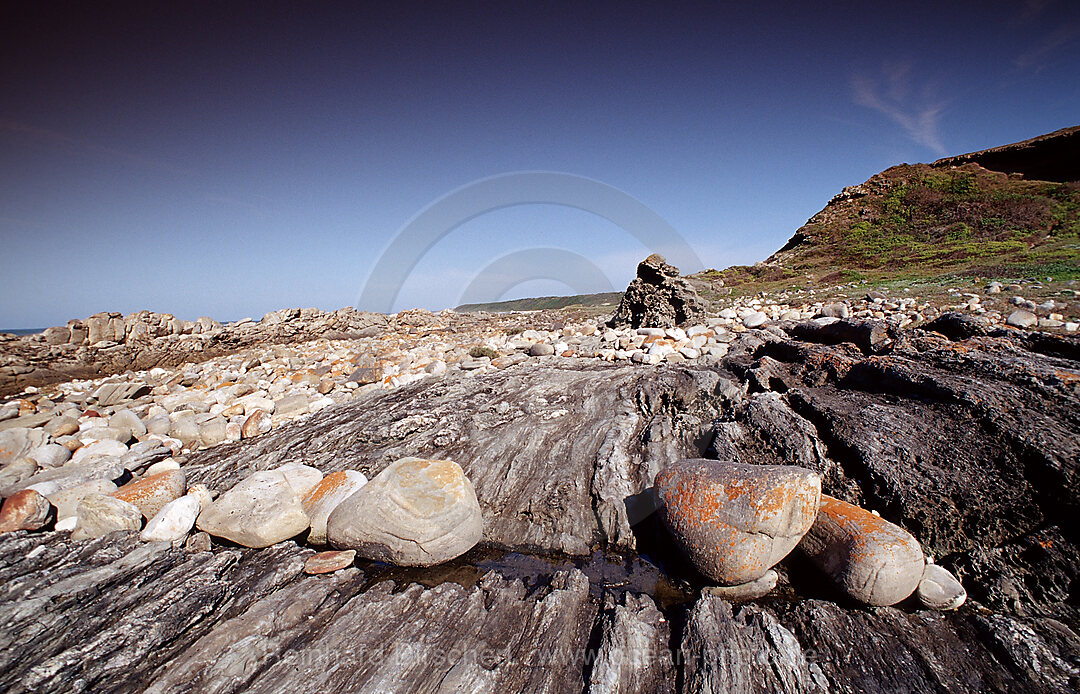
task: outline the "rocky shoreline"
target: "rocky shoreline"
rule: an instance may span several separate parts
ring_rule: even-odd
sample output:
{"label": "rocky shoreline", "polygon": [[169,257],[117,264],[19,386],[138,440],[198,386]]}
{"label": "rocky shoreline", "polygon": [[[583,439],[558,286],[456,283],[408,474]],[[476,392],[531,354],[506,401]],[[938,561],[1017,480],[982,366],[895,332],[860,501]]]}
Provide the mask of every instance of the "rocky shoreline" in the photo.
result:
{"label": "rocky shoreline", "polygon": [[[21,339],[6,357],[38,365],[19,375],[0,410],[1,520],[26,528],[0,534],[0,686],[9,691],[275,691],[314,687],[328,691],[1067,691],[1080,685],[1080,618],[1075,587],[1080,570],[1075,524],[1080,403],[1080,339],[1061,326],[1056,333],[1011,327],[975,302],[928,307],[919,298],[867,296],[797,306],[754,297],[681,326],[620,326],[570,312],[487,315],[282,311],[263,319],[129,341],[90,345]],[[656,491],[688,457],[735,470],[797,469],[820,483],[822,527],[792,520],[751,573],[732,572],[731,558],[685,553],[703,532],[655,509]],[[859,551],[854,507],[871,533],[891,527],[919,548],[893,594],[828,558]],[[441,528],[420,546],[396,544],[422,525],[421,516]],[[423,469],[432,488],[408,502],[417,481],[392,482]],[[958,601],[948,581],[955,573],[971,597]],[[94,330],[120,330],[114,316]],[[646,301],[663,272],[634,301]],[[76,368],[99,377],[67,378]]]}

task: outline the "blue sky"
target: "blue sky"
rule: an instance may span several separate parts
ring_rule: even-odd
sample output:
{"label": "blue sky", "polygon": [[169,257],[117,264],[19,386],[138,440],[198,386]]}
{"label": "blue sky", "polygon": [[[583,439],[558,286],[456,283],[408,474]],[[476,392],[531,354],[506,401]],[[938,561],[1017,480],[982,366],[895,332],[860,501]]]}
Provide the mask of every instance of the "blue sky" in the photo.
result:
{"label": "blue sky", "polygon": [[[153,310],[230,320],[293,305],[335,309],[355,302],[379,256],[411,218],[447,193],[479,179],[515,171],[552,171],[584,176],[618,188],[663,217],[690,244],[707,268],[754,262],[768,256],[838,191],[896,163],[922,161],[1011,142],[1080,123],[1080,7],[1075,2],[1032,1],[994,3],[834,3],[827,11],[766,2],[659,7],[645,4],[469,3],[438,9],[406,4],[382,7],[317,3],[154,3],[4,7],[0,21],[0,327],[40,327],[101,311]],[[453,306],[476,273],[501,256],[541,245],[587,257],[621,290],[649,248],[606,219],[582,210],[553,205],[527,205],[478,215],[429,248],[406,279],[394,308]],[[533,279],[500,297],[567,293],[564,282]]]}

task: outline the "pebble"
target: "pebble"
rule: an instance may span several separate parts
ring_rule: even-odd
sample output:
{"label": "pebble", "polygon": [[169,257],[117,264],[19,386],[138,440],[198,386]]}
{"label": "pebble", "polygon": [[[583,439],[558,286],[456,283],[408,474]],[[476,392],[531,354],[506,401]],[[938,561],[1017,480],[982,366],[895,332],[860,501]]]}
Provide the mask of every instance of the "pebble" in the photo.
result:
{"label": "pebble", "polygon": [[908,597],[916,590],[923,574],[925,563],[923,552],[917,540],[905,530],[868,511],[826,495],[822,495],[821,505],[813,526],[805,536],[799,546],[816,565],[834,580],[838,586],[854,599],[873,606],[892,605]]}
{"label": "pebble", "polygon": [[356,555],[356,550],[331,550],[317,553],[311,556],[306,560],[303,569],[305,573],[315,575],[329,573],[346,568],[354,563]]}
{"label": "pebble", "polygon": [[461,555],[477,544],[483,534],[483,519],[473,486],[460,467],[452,461],[406,458],[394,462],[363,487],[340,504],[329,516],[327,523],[327,537],[330,545],[338,549],[355,549],[365,558],[406,566],[429,566],[442,563]]}
{"label": "pebble", "polygon": [[916,592],[919,600],[926,608],[943,611],[957,609],[966,601],[967,593],[958,579],[946,569],[933,563],[927,563],[924,570]]}
{"label": "pebble", "polygon": [[96,538],[118,531],[139,530],[142,524],[142,514],[138,507],[124,500],[98,493],[90,493],[82,498],[77,508],[77,521],[71,536],[71,540],[82,540]]}
{"label": "pebble", "polygon": [[725,585],[745,584],[759,579],[795,547],[814,522],[820,498],[821,477],[813,471],[793,466],[752,465],[703,459],[687,459],[669,465],[656,476],[655,491],[662,519],[676,541],[699,571],[709,579]]}
{"label": "pebble", "polygon": [[33,490],[26,489],[18,492],[5,499],[0,510],[0,534],[19,530],[37,530],[45,525],[49,517],[52,506],[47,498]]}
{"label": "pebble", "polygon": [[27,453],[27,457],[32,458],[41,468],[53,468],[60,467],[72,457],[72,452],[62,445],[55,443],[50,443],[33,449]]}
{"label": "pebble", "polygon": [[1034,313],[1022,309],[1011,312],[1006,320],[1007,325],[1020,328],[1028,328],[1037,325],[1038,319]]}
{"label": "pebble", "polygon": [[748,583],[726,586],[708,586],[702,589],[702,594],[718,597],[730,601],[748,601],[763,597],[769,593],[777,586],[778,576],[776,570],[770,569],[761,577]]}
{"label": "pebble", "polygon": [[553,345],[545,343],[536,343],[529,348],[529,355],[534,357],[549,356],[555,354],[555,349]]}
{"label": "pebble", "polygon": [[764,313],[759,311],[751,313],[743,317],[742,320],[743,325],[748,328],[754,328],[759,327],[768,322],[768,316]]}
{"label": "pebble", "polygon": [[241,428],[241,438],[246,439],[251,438],[270,431],[272,427],[272,419],[270,413],[265,410],[260,409],[256,409],[246,419]]}

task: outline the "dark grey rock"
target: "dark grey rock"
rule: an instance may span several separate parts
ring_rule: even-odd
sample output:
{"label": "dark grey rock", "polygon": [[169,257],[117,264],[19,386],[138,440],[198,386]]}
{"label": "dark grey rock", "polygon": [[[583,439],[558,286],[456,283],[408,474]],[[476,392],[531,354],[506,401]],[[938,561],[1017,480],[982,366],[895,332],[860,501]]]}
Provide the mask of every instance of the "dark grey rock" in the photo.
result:
{"label": "dark grey rock", "polygon": [[645,327],[671,328],[677,326],[705,322],[705,306],[693,285],[687,280],[679,276],[679,270],[668,264],[662,256],[653,253],[638,265],[637,275],[628,287],[616,311],[608,323],[610,327],[629,325],[634,328]]}

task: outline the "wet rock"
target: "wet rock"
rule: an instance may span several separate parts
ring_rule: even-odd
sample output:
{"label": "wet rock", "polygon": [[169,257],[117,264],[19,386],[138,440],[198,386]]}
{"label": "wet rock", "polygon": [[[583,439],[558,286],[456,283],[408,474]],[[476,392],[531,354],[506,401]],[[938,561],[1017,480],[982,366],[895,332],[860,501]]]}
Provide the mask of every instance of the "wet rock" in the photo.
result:
{"label": "wet rock", "polygon": [[311,556],[305,561],[304,572],[313,575],[329,573],[349,567],[353,564],[357,553],[353,550],[331,550],[317,553]]}
{"label": "wet rock", "polygon": [[184,494],[186,481],[183,473],[178,470],[170,470],[143,478],[129,483],[121,487],[111,495],[128,502],[139,508],[143,516],[147,519],[153,518],[168,503],[178,498]]}
{"label": "wet rock", "polygon": [[326,525],[329,515],[346,499],[365,485],[368,480],[364,474],[350,469],[327,474],[303,499],[303,507],[310,519],[310,530],[307,542],[317,545],[327,544]]}
{"label": "wet rock", "polygon": [[900,527],[856,506],[823,494],[817,518],[799,546],[821,570],[831,577],[838,586],[853,598],[869,605],[880,606],[891,605],[908,597],[916,590],[923,575],[925,562],[922,550],[916,539]]}
{"label": "wet rock", "polygon": [[256,472],[227,491],[199,515],[196,527],[216,537],[224,538],[246,547],[259,548],[269,546],[296,536],[308,528],[309,520],[304,511],[299,497],[282,472],[275,471]]}
{"label": "wet rock", "polygon": [[928,563],[925,567],[922,577],[918,585],[916,593],[919,600],[926,607],[937,610],[950,610],[958,608],[966,601],[967,595],[966,591],[953,574],[946,569],[935,564]]}
{"label": "wet rock", "polygon": [[140,539],[149,542],[177,542],[185,538],[192,528],[201,509],[198,498],[190,495],[184,495],[167,503],[148,522],[140,534]]}
{"label": "wet rock", "polygon": [[472,483],[457,464],[451,461],[405,458],[392,464],[342,503],[329,515],[326,532],[329,544],[338,549],[355,549],[366,558],[407,566],[429,566],[450,560],[471,549],[482,538],[483,520]]}
{"label": "wet rock", "polygon": [[47,498],[33,490],[23,490],[5,499],[0,510],[0,533],[10,532],[20,530],[37,530],[44,526],[48,520],[52,506]]}
{"label": "wet rock", "polygon": [[634,328],[647,327],[671,328],[680,325],[704,322],[706,307],[698,296],[696,290],[690,282],[679,276],[679,270],[667,263],[663,256],[652,254],[638,265],[636,278],[632,280],[608,324],[612,327],[628,325]]}
{"label": "wet rock", "polygon": [[78,506],[76,525],[71,535],[72,540],[85,540],[104,536],[117,531],[139,530],[142,525],[142,514],[138,507],[124,500],[97,493],[89,493],[81,499]]}
{"label": "wet rock", "polygon": [[655,486],[661,517],[680,547],[699,571],[710,579],[726,585],[744,584],[759,579],[795,547],[814,522],[820,497],[821,476],[812,471],[792,466],[751,465],[700,459],[688,459],[669,465],[656,476]]}

